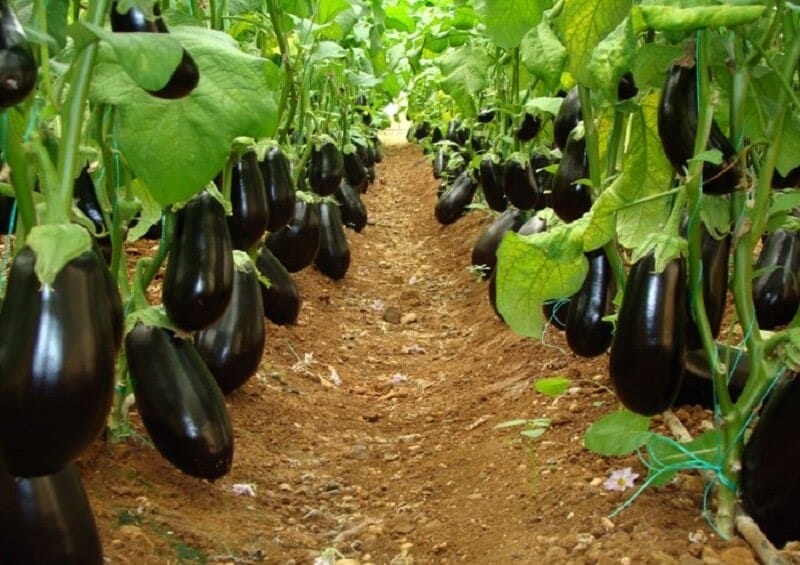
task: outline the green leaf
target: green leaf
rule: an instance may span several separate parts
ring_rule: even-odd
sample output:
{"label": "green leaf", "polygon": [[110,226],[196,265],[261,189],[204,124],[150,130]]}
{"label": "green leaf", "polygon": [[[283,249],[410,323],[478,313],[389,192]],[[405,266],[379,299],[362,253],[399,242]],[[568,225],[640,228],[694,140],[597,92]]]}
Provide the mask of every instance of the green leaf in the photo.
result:
{"label": "green leaf", "polygon": [[629,18],[625,18],[618,26],[595,47],[592,53],[588,69],[589,74],[592,78],[592,85],[603,90],[609,100],[616,101],[619,81],[623,74],[632,68],[636,46],[636,37],[633,31],[633,27]]}
{"label": "green leaf", "polygon": [[317,12],[315,16],[316,21],[323,24],[332,22],[342,12],[351,8],[350,3],[346,0],[319,0]]}
{"label": "green leaf", "polygon": [[579,290],[588,270],[588,263],[584,255],[582,242],[583,226],[577,222],[568,225],[562,224],[545,233],[528,236],[520,236],[515,233],[507,233],[498,249],[497,281],[497,305],[504,319],[514,332],[527,337],[541,337],[543,325],[542,304],[547,299],[568,297]]}
{"label": "green leaf", "polygon": [[554,116],[557,115],[559,109],[563,101],[563,98],[555,97],[537,97],[528,100],[525,104],[525,110],[528,112],[533,114],[548,113]]}
{"label": "green leaf", "polygon": [[191,53],[200,71],[200,83],[187,97],[177,100],[164,100],[150,96],[135,85],[113,60],[99,58],[90,94],[94,101],[117,105],[120,123],[119,138],[120,147],[129,165],[151,192],[154,199],[162,206],[186,200],[204,187],[222,168],[228,156],[231,144],[236,137],[270,137],[276,128],[275,91],[281,87],[282,75],[276,66],[268,60],[245,54],[227,34],[202,28],[176,26],[170,32]]}
{"label": "green leaf", "polygon": [[141,203],[141,210],[140,215],[135,225],[129,229],[125,239],[129,242],[136,241],[142,237],[152,226],[161,221],[162,212],[162,208],[152,196],[151,192],[144,186],[140,179],[134,179],[130,184],[131,190]]}
{"label": "green leaf", "polygon": [[34,226],[26,238],[26,243],[34,252],[36,257],[34,267],[37,277],[42,284],[51,285],[55,280],[57,275],[67,263],[92,248],[92,238],[86,229],[76,224],[46,224]]}
{"label": "green leaf", "polygon": [[647,442],[647,454],[648,476],[652,486],[663,486],[680,470],[698,469],[718,466],[722,461],[722,439],[720,430],[709,430],[688,443],[679,443],[663,435],[653,434]]}
{"label": "green leaf", "polygon": [[567,60],[567,51],[551,28],[548,21],[542,20],[537,26],[529,30],[523,38],[520,45],[520,60],[529,72],[539,79],[551,90],[555,88],[560,84],[561,76]]}
{"label": "green leaf", "polygon": [[680,32],[687,32],[705,28],[730,27],[754,22],[765,12],[766,6],[762,5],[740,6],[722,4],[724,5],[700,6],[682,8],[660,5],[645,5],[633,7],[635,19],[641,19],[648,28],[657,31]]}
{"label": "green leaf", "polygon": [[536,391],[547,396],[555,397],[564,394],[570,386],[571,382],[567,377],[560,376],[558,377],[554,377],[539,379],[533,384]]}
{"label": "green leaf", "polygon": [[597,421],[588,428],[585,434],[584,441],[585,448],[598,454],[611,457],[631,454],[648,441],[653,434],[648,431],[650,421],[648,417],[623,409],[608,415]]}
{"label": "green leaf", "polygon": [[562,11],[556,20],[557,30],[569,55],[567,69],[573,76],[578,83],[588,86],[592,86],[592,76],[589,70],[589,66],[595,47],[611,33],[627,16],[631,6],[631,0],[573,0],[564,4]]}
{"label": "green leaf", "polygon": [[543,11],[551,5],[551,1],[541,0],[475,0],[474,5],[475,10],[486,27],[486,33],[490,40],[500,47],[510,49],[517,47],[526,33],[540,22],[542,18]]}
{"label": "green leaf", "polygon": [[154,33],[114,33],[85,21],[83,25],[100,39],[110,45],[119,64],[133,81],[140,87],[146,90],[158,90],[164,87],[169,81],[173,73],[181,61],[183,54],[183,47],[172,34]]}
{"label": "green leaf", "polygon": [[707,162],[718,165],[722,163],[723,157],[721,151],[717,149],[709,149],[690,158],[689,161],[700,161]]}
{"label": "green leaf", "polygon": [[647,43],[639,48],[636,54],[632,70],[635,82],[641,90],[647,86],[659,89],[663,88],[666,78],[666,71],[673,60],[683,55],[684,51],[682,47],[675,45],[666,45],[658,43]]}
{"label": "green leaf", "polygon": [[537,439],[542,436],[545,432],[547,428],[534,428],[532,429],[527,429],[520,432],[520,435],[533,439]]}
{"label": "green leaf", "polygon": [[476,111],[473,95],[487,87],[487,76],[486,69],[491,65],[491,58],[481,49],[473,48],[469,46],[465,46],[442,57],[438,62],[444,76],[441,82],[442,89],[453,97],[459,107],[465,114],[470,116],[475,115]]}
{"label": "green leaf", "polygon": [[704,195],[701,201],[700,217],[711,235],[717,239],[727,236],[730,233],[732,225],[730,200],[728,197],[720,196]]}
{"label": "green leaf", "polygon": [[410,15],[406,6],[396,5],[398,6],[387,6],[384,8],[385,12],[385,24],[387,29],[391,30],[395,30],[407,33],[413,33],[416,29],[416,21]]}
{"label": "green leaf", "polygon": [[139,321],[149,327],[160,327],[175,332],[179,331],[174,325],[165,312],[163,306],[148,306],[146,308],[133,312],[126,316],[125,325],[125,332],[126,334],[132,330]]}
{"label": "green leaf", "polygon": [[333,41],[320,41],[317,45],[311,57],[311,62],[319,62],[334,59],[341,59],[347,57],[347,51],[339,44]]}

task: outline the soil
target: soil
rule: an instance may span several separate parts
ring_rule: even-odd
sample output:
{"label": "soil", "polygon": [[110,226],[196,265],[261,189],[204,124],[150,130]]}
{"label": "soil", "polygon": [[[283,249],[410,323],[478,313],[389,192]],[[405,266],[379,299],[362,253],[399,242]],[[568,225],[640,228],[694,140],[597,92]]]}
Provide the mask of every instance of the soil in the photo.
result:
{"label": "soil", "polygon": [[[616,468],[632,467],[638,487],[647,471],[636,456],[608,459],[583,449],[584,431],[594,420],[619,408],[607,382],[607,355],[586,361],[569,353],[563,335],[551,327],[542,342],[516,336],[494,315],[487,298],[487,285],[468,270],[473,242],[492,217],[486,210],[475,210],[448,227],[439,225],[433,216],[437,184],[419,147],[387,143],[376,181],[364,196],[371,220],[361,234],[347,231],[353,260],[346,278],[335,283],[310,267],[295,275],[304,301],[298,323],[290,328],[268,324],[267,346],[259,373],[227,398],[237,438],[232,472],[214,483],[192,478],[176,470],[151,447],[134,407],[129,415],[137,434],[120,443],[97,442],[78,462],[96,517],[108,563],[312,563],[326,550],[344,564],[505,563],[755,563],[754,555],[739,538],[723,542],[704,518],[704,483],[697,474],[683,473],[662,489],[647,489],[619,513],[609,518],[636,490],[608,491],[602,484]],[[542,436],[535,440],[520,435],[521,427],[494,428],[509,419],[551,419]],[[569,377],[570,391],[557,397],[544,396],[532,386],[539,378]],[[679,409],[678,415],[694,433],[710,423],[711,413],[695,407]]]}

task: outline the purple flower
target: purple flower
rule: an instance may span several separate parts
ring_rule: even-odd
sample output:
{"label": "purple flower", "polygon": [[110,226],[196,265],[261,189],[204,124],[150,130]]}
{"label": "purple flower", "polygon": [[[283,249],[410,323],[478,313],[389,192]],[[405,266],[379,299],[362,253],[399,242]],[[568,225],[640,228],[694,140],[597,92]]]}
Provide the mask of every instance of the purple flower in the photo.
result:
{"label": "purple flower", "polygon": [[614,470],[604,482],[603,485],[606,490],[615,491],[624,491],[634,486],[634,482],[639,476],[639,474],[633,472],[631,467],[625,467],[625,468]]}

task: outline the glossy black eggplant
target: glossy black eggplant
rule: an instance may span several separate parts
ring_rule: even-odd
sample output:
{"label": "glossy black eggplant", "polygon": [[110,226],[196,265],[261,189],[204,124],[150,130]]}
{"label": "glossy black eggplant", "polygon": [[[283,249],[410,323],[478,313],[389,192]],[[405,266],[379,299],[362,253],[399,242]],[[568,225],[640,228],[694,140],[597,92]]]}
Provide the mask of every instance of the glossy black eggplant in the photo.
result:
{"label": "glossy black eggplant", "polygon": [[502,163],[488,155],[482,158],[479,165],[479,177],[482,191],[487,204],[491,209],[498,212],[502,212],[508,208],[508,202],[504,191],[503,176],[504,168]]}
{"label": "glossy black eggplant", "polygon": [[287,225],[291,220],[294,213],[296,197],[295,187],[291,173],[290,161],[280,147],[275,146],[268,150],[263,161],[260,162],[260,168],[265,187],[269,211],[269,221],[267,225],[267,230],[273,232]]}
{"label": "glossy black eggplant", "polygon": [[492,108],[484,108],[479,111],[477,117],[477,121],[480,123],[489,123],[494,120],[495,114],[495,110]]}
{"label": "glossy black eggplant", "polygon": [[358,155],[356,151],[343,154],[344,177],[348,183],[357,188],[362,193],[366,191],[369,180],[366,167]]}
{"label": "glossy black eggplant", "polygon": [[195,477],[213,480],[227,474],[232,464],[234,445],[234,438],[230,419],[222,391],[191,341],[177,337],[171,330],[139,323],[126,335],[125,344],[127,360],[136,402],[136,408],[153,443],[161,455],[182,472]]}
{"label": "glossy black eggplant", "polygon": [[634,97],[638,94],[638,88],[635,83],[632,72],[625,72],[618,82],[617,95],[618,101],[624,101]]}
{"label": "glossy black eggplant", "polygon": [[458,220],[461,216],[467,212],[467,207],[472,201],[477,190],[478,184],[468,171],[464,171],[456,178],[445,192],[439,197],[435,206],[435,216],[438,222],[443,225],[448,225],[453,223]]}
{"label": "glossy black eggplant", "polygon": [[256,264],[258,271],[270,281],[270,287],[261,286],[261,292],[265,317],[277,325],[293,325],[297,320],[301,306],[301,299],[297,285],[292,276],[278,259],[270,251],[266,246],[262,245],[258,254]]}
{"label": "glossy black eggplant", "polygon": [[[697,71],[694,61],[681,61],[672,64],[667,74],[666,82],[661,95],[658,110],[658,132],[664,152],[676,171],[681,175],[693,154],[698,122],[697,91],[696,87]],[[737,156],[735,149],[714,120],[712,124],[707,148],[720,150],[723,159],[721,164],[703,163],[703,192],[710,194],[727,194],[733,191],[738,183],[739,175],[735,162]]]}
{"label": "glossy black eggplant", "polygon": [[789,374],[772,392],[761,413],[743,450],[740,483],[741,498],[745,510],[755,521],[766,536],[776,547],[781,548],[789,541],[800,539],[800,514],[797,509],[800,504],[800,452],[796,448],[800,439],[800,428],[797,424],[797,417],[800,412],[800,379],[797,374]]}
{"label": "glossy black eggplant", "polygon": [[313,148],[311,155],[308,182],[310,187],[313,192],[321,196],[330,196],[336,191],[345,173],[343,156],[340,150],[333,141],[325,141]]}
{"label": "glossy black eggplant", "polygon": [[18,478],[0,470],[0,555],[3,563],[14,564],[58,565],[99,565],[104,563],[102,548],[92,510],[78,471],[74,463],[69,463],[62,468],[50,474],[32,478]]}
{"label": "glossy black eggplant", "polygon": [[230,303],[221,317],[216,322],[194,334],[194,345],[223,393],[227,394],[238,388],[254,375],[260,364],[264,349],[266,336],[261,286],[255,266],[251,262],[247,262],[240,268],[236,268],[234,274],[234,285]]}
{"label": "glossy black eggplant", "polygon": [[530,166],[530,161],[526,158],[520,158],[512,156],[505,162],[503,176],[503,180],[504,192],[509,203],[521,210],[530,210],[536,208],[538,201],[538,193],[534,178]]}
{"label": "glossy black eggplant", "polygon": [[469,131],[462,124],[460,120],[456,118],[449,120],[445,137],[445,138],[453,143],[463,147],[469,137]]}
{"label": "glossy black eggplant", "polygon": [[562,159],[553,177],[551,187],[551,204],[554,211],[563,221],[568,222],[576,220],[585,214],[591,207],[591,192],[589,186],[577,181],[588,178],[589,174],[585,138],[577,139],[573,138],[568,139],[566,147],[563,151]]}
{"label": "glossy black eggplant", "polygon": [[87,251],[64,265],[52,284],[42,285],[34,272],[35,254],[26,246],[18,253],[11,268],[6,295],[0,310],[0,409],[0,466],[19,476],[37,476],[54,472],[79,455],[104,429],[112,398],[116,351],[114,323],[102,272],[105,267],[95,251]]}
{"label": "glossy black eggplant", "polygon": [[[226,218],[232,244],[235,249],[248,250],[263,236],[269,223],[270,211],[263,177],[258,164],[257,157],[254,151],[248,151],[231,167],[230,196],[232,214]],[[221,177],[217,176],[217,185],[221,187]]]}
{"label": "glossy black eggplant", "polygon": [[299,198],[295,204],[295,212],[292,220],[289,225],[269,235],[265,240],[266,247],[277,257],[290,273],[296,272],[312,264],[320,246],[320,206],[318,202],[307,202]]}
{"label": "glossy black eggplant", "polygon": [[796,232],[789,232],[782,229],[767,234],[760,254],[754,267],[754,271],[762,271],[753,281],[753,298],[757,320],[761,329],[772,329],[789,323],[794,318],[800,304],[800,235]]}
{"label": "glossy black eggplant", "polygon": [[544,169],[552,164],[551,159],[546,155],[542,153],[534,153],[530,159],[530,165],[534,180],[537,193],[537,201],[535,209],[538,210],[548,207],[552,207],[552,183],[554,174]]}
{"label": "glossy black eggplant", "polygon": [[38,73],[38,66],[31,47],[20,23],[14,11],[9,4],[8,0],[1,0],[0,5],[0,108],[10,107],[24,100],[33,90],[36,84]]}
{"label": "glossy black eggplant", "polygon": [[560,108],[554,119],[554,141],[557,147],[563,152],[566,148],[570,132],[573,130],[582,119],[582,115],[578,90],[577,86],[571,89],[566,95],[563,100]]}
{"label": "glossy black eggplant", "polygon": [[366,225],[368,217],[367,210],[361,198],[360,193],[357,189],[348,183],[346,179],[343,180],[334,196],[340,205],[340,211],[344,225],[352,228],[357,232],[361,232]]}
{"label": "glossy black eggplant", "polygon": [[[149,19],[143,11],[136,7],[132,7],[122,14],[118,10],[118,2],[114,1],[111,5],[110,18],[112,31],[124,33],[131,32],[162,33],[168,33],[168,29],[161,15],[158,1],[153,6],[153,19]],[[176,99],[185,97],[192,92],[199,82],[199,70],[194,60],[186,49],[183,49],[182,58],[166,84],[161,89],[145,91],[153,96],[165,99]]]}
{"label": "glossy black eggplant", "polygon": [[[727,296],[729,272],[729,260],[731,239],[730,235],[720,239],[715,239],[703,225],[701,229],[701,254],[703,270],[702,285],[704,304],[712,335],[715,339],[718,335],[721,327]],[[697,326],[691,314],[691,305],[689,307],[687,334],[687,348],[696,349],[703,347]]]}
{"label": "glossy black eggplant", "polygon": [[98,199],[94,183],[89,173],[89,169],[88,165],[84,165],[74,182],[73,189],[73,197],[78,208],[91,222],[94,228],[96,238],[95,240],[106,262],[109,263],[111,256],[111,241],[110,236],[107,232],[107,228],[101,205]]}
{"label": "glossy black eggplant", "polygon": [[471,264],[473,268],[480,269],[481,277],[485,279],[489,278],[495,267],[497,262],[496,252],[506,232],[515,231],[523,224],[524,218],[519,210],[512,208],[508,208],[494,219],[481,233],[473,246],[471,257]]}
{"label": "glossy black eggplant", "polygon": [[602,319],[611,313],[613,307],[612,303],[616,289],[613,273],[606,255],[602,248],[585,254],[590,266],[580,290],[570,298],[565,329],[567,343],[571,351],[577,355],[589,358],[598,356],[605,352],[611,344],[613,336],[613,324]]}
{"label": "glossy black eggplant", "polygon": [[525,142],[532,140],[538,135],[541,127],[541,118],[526,112],[523,117],[522,123],[520,125],[515,134],[517,139],[520,141]]}
{"label": "glossy black eggplant", "polygon": [[[700,349],[688,350],[680,390],[674,402],[674,406],[697,405],[710,409],[714,408],[715,397],[711,372],[704,350]],[[728,357],[728,362],[733,369],[728,375],[728,388],[732,401],[736,402],[742,391],[749,376],[749,362],[747,353],[742,351],[741,355],[734,353]],[[726,359],[722,350],[725,346],[720,346],[720,360]]]}
{"label": "glossy black eggplant", "polygon": [[344,277],[350,265],[351,256],[348,242],[345,234],[340,207],[337,203],[324,201],[320,205],[320,225],[321,229],[319,250],[313,263],[321,273],[334,280],[338,280]]}
{"label": "glossy black eggplant", "polygon": [[437,179],[441,179],[445,176],[445,172],[449,161],[449,151],[445,147],[441,147],[436,151],[433,163],[433,176]]}
{"label": "glossy black eggplant", "polygon": [[684,261],[680,257],[669,261],[662,272],[656,274],[654,257],[652,252],[635,262],[629,273],[616,325],[616,332],[611,348],[609,368],[610,379],[619,401],[631,411],[648,416],[660,413],[671,406],[680,389],[686,354],[686,339],[687,287]]}
{"label": "glossy black eggplant", "polygon": [[209,325],[221,316],[230,300],[233,284],[233,249],[223,206],[217,199],[204,190],[177,212],[173,243],[170,250],[162,288],[162,301],[169,317],[178,328],[188,331],[196,331]]}

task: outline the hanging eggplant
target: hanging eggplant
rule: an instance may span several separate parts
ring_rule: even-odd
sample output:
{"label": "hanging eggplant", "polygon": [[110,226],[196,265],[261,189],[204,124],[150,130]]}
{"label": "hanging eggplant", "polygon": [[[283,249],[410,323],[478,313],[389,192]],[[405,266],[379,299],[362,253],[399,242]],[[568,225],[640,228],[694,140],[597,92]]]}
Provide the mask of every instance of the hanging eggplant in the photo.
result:
{"label": "hanging eggplant", "polygon": [[138,323],[125,338],[126,355],[138,411],[149,435],[160,454],[181,471],[191,476],[213,480],[225,475],[230,469],[233,457],[234,439],[231,423],[222,392],[191,341],[177,337],[173,332],[164,328]]}
{"label": "hanging eggplant", "polygon": [[308,181],[310,187],[313,192],[321,196],[330,196],[336,191],[345,173],[343,156],[340,150],[332,140],[327,139],[315,144],[311,154]]}
{"label": "hanging eggplant", "polygon": [[504,191],[509,203],[521,210],[530,210],[536,208],[538,201],[538,192],[530,166],[530,159],[518,154],[510,157],[505,163],[503,175],[503,181]]}
{"label": "hanging eggplant", "polygon": [[290,273],[299,271],[313,263],[320,246],[320,207],[319,202],[307,202],[302,199],[298,199],[295,204],[295,212],[291,223],[282,229],[272,233],[265,239],[265,245],[281,262]]}
{"label": "hanging eggplant", "polygon": [[570,298],[565,329],[568,346],[574,354],[584,357],[595,357],[605,352],[611,344],[613,335],[613,324],[602,319],[612,312],[612,303],[615,291],[614,277],[606,254],[602,248],[585,254],[590,266],[580,290]]}
{"label": "hanging eggplant", "polygon": [[[231,168],[230,191],[230,196],[232,215],[227,217],[227,223],[231,238],[232,244],[235,249],[248,250],[263,236],[269,223],[270,212],[263,177],[259,168],[256,153],[248,150]],[[221,177],[217,176],[217,186],[221,187]]]}
{"label": "hanging eggplant", "polygon": [[573,130],[582,119],[582,115],[578,90],[577,86],[571,89],[564,98],[558,112],[555,117],[554,122],[554,141],[557,147],[563,152],[566,148],[570,132]]}
{"label": "hanging eggplant", "polygon": [[287,225],[293,217],[296,198],[295,186],[292,178],[290,162],[286,155],[277,145],[267,151],[264,160],[260,162],[260,168],[265,187],[269,212],[269,221],[267,225],[267,230],[273,232]]}
{"label": "hanging eggplant", "polygon": [[481,278],[489,278],[495,267],[497,262],[496,252],[505,234],[509,231],[515,231],[524,223],[524,218],[519,210],[512,208],[508,208],[494,219],[480,234],[473,247],[471,257],[471,266],[480,269]]}
{"label": "hanging eggplant", "polygon": [[467,206],[471,203],[477,189],[477,183],[473,178],[469,171],[464,171],[458,176],[444,193],[440,195],[435,206],[435,216],[438,222],[443,225],[448,225],[453,223],[459,219],[467,210]]}
{"label": "hanging eggplant", "polygon": [[338,280],[344,277],[349,267],[351,254],[345,232],[339,205],[328,201],[323,201],[320,205],[320,247],[315,259],[314,263],[321,273],[334,280]]}
{"label": "hanging eggplant", "polygon": [[194,345],[223,393],[227,394],[243,385],[258,369],[265,346],[266,337],[261,286],[255,266],[250,260],[235,269],[233,289],[231,300],[222,316],[209,326],[194,334]]}
{"label": "hanging eggplant", "polygon": [[0,310],[0,454],[0,465],[16,476],[35,476],[53,473],[78,456],[103,431],[112,400],[116,351],[115,327],[109,293],[103,278],[104,263],[94,251],[85,252],[65,265],[51,284],[41,284],[34,270],[35,253],[25,246],[15,257],[10,273],[5,299]]}
{"label": "hanging eggplant", "polygon": [[283,265],[270,251],[266,245],[262,245],[257,257],[256,266],[261,275],[267,278],[269,282],[269,287],[262,285],[261,292],[265,317],[277,325],[291,325],[296,323],[301,307],[301,299],[297,285],[292,276]]}
{"label": "hanging eggplant", "polygon": [[340,205],[340,211],[344,225],[352,228],[357,232],[361,232],[366,225],[368,217],[366,208],[360,196],[360,192],[344,178],[334,196]]}
{"label": "hanging eggplant", "polygon": [[38,67],[31,47],[20,23],[8,0],[0,0],[0,108],[6,108],[17,104],[26,98],[32,91],[36,84],[38,73]]}
{"label": "hanging eggplant", "polygon": [[[688,165],[688,161],[693,155],[698,122],[697,91],[697,69],[694,61],[679,60],[671,65],[662,92],[658,110],[658,132],[664,152],[676,171],[681,175]],[[736,151],[714,120],[711,127],[707,148],[720,151],[723,159],[721,164],[714,164],[706,161],[703,165],[703,192],[710,194],[727,194],[732,192],[738,183],[739,175],[735,162],[737,157]]]}
{"label": "hanging eggplant", "polygon": [[753,298],[757,320],[761,329],[771,329],[790,323],[800,307],[800,279],[800,235],[796,232],[777,230],[767,234],[754,270],[762,272],[753,280]]}
{"label": "hanging eggplant", "polygon": [[504,191],[504,183],[503,179],[504,167],[497,158],[490,155],[485,155],[481,160],[479,166],[479,177],[482,191],[487,204],[493,211],[502,212],[508,207],[508,201]]}
{"label": "hanging eggplant", "polygon": [[[706,313],[713,338],[718,336],[721,326],[727,297],[731,236],[727,235],[720,239],[714,238],[703,224],[701,231],[702,289]],[[687,348],[692,349],[698,349],[702,347],[702,343],[696,323],[691,315],[690,305],[687,316]]]}
{"label": "hanging eggplant", "polygon": [[369,182],[367,169],[356,151],[343,153],[344,177],[348,183],[357,188],[360,193],[366,192],[367,186]]}
{"label": "hanging eggplant", "polygon": [[96,194],[96,188],[92,179],[89,173],[89,166],[87,164],[82,167],[78,177],[74,180],[73,196],[77,207],[91,222],[94,228],[96,242],[106,263],[110,263],[112,250],[110,234],[108,232],[101,205]]}
{"label": "hanging eggplant", "polygon": [[517,139],[523,142],[527,142],[535,138],[541,127],[541,118],[526,112],[523,117],[522,123],[520,125],[515,134]]}
{"label": "hanging eggplant", "polygon": [[233,284],[233,250],[223,205],[208,192],[202,191],[177,212],[174,239],[170,250],[162,288],[162,301],[169,317],[178,328],[188,331],[195,331],[206,327],[221,316],[230,300]]}
{"label": "hanging eggplant", "polygon": [[100,565],[104,563],[102,549],[92,510],[78,471],[74,463],[69,463],[50,474],[32,478],[18,478],[0,470],[0,553],[3,563],[14,564],[58,565]]}
{"label": "hanging eggplant", "polygon": [[562,159],[552,180],[551,191],[551,202],[553,210],[559,218],[566,222],[571,222],[580,218],[591,208],[591,194],[589,186],[578,181],[589,177],[588,160],[585,138],[578,139],[570,137],[563,152]]}

